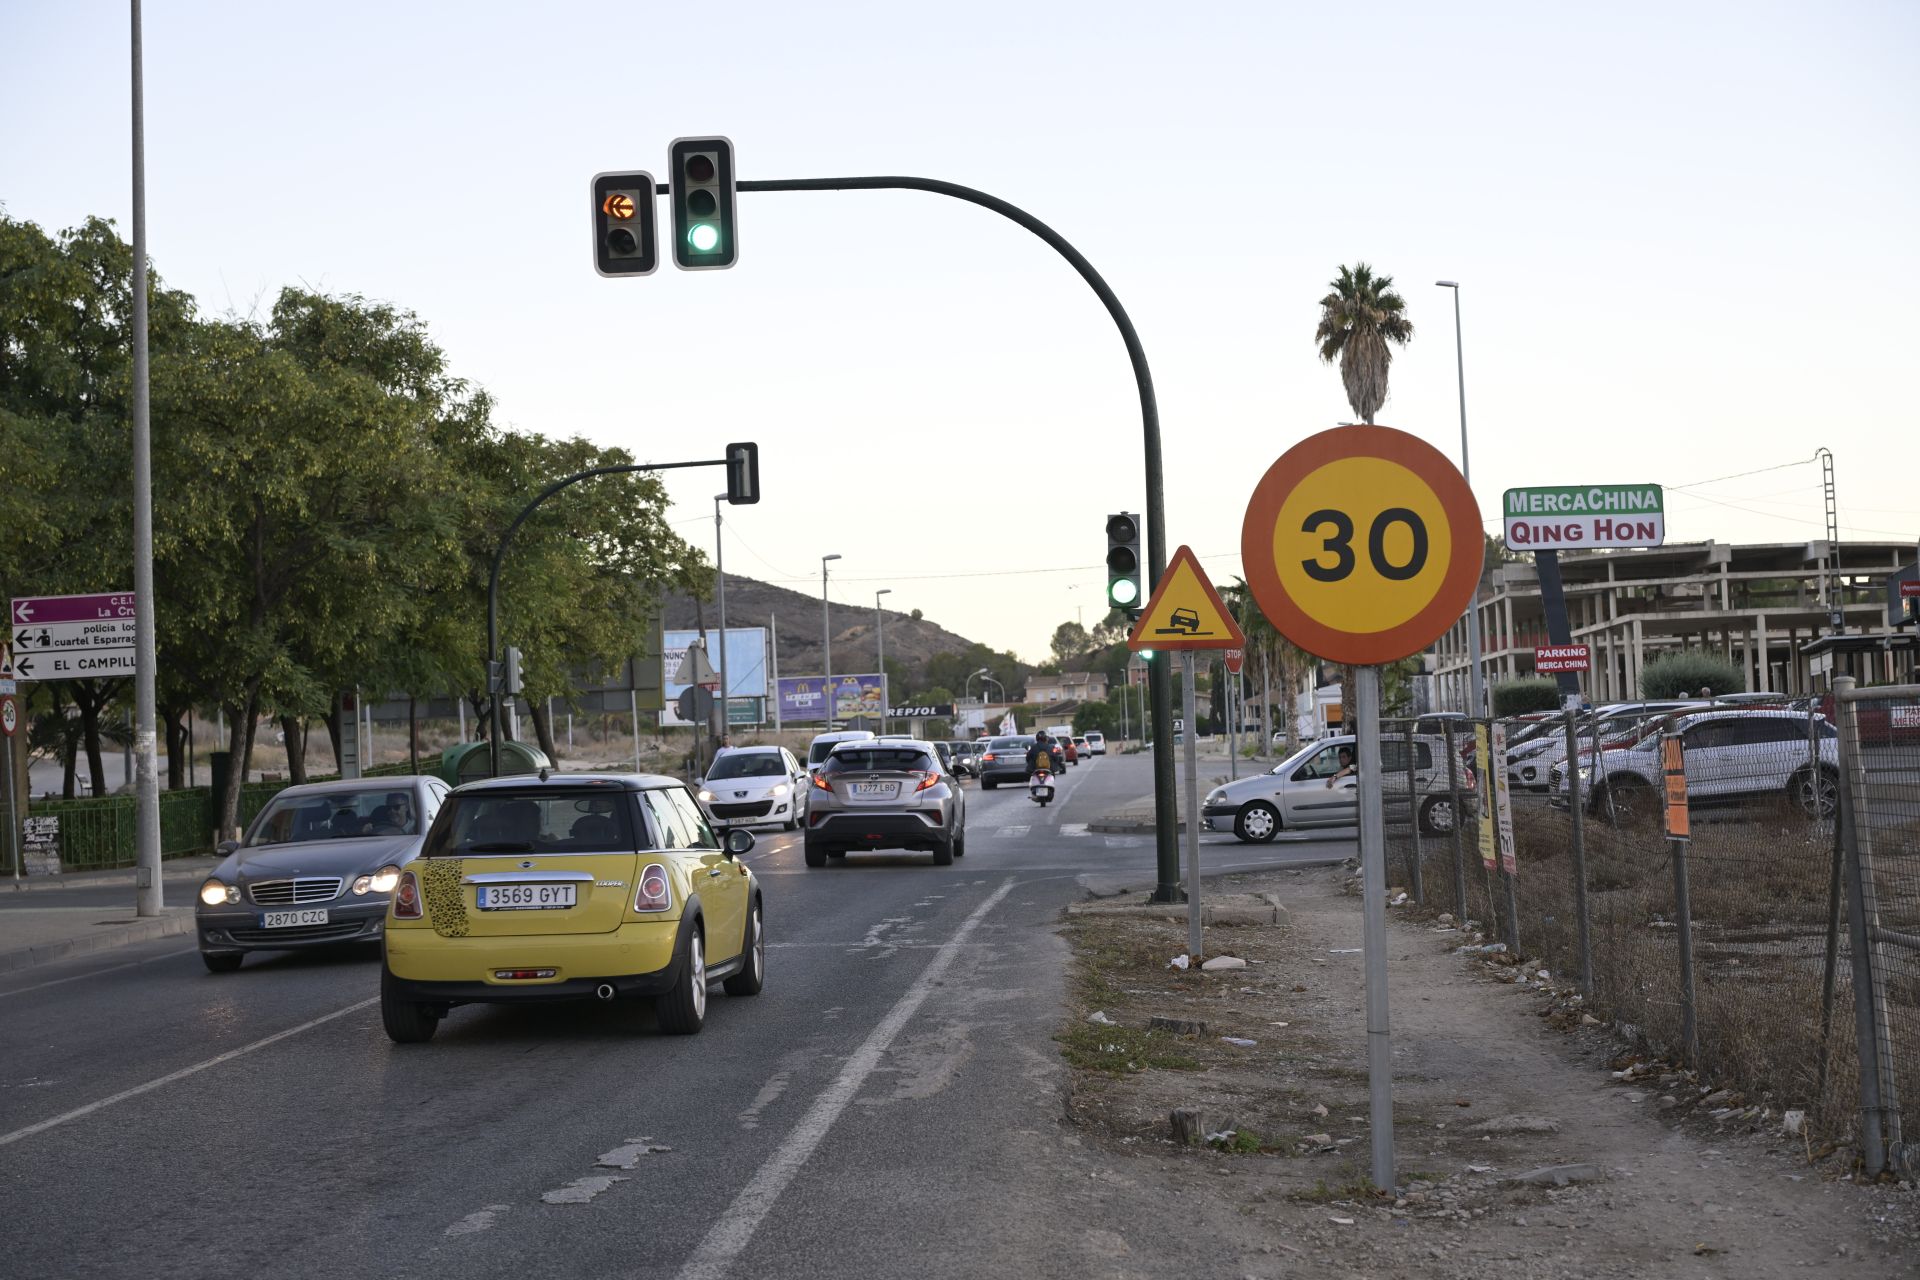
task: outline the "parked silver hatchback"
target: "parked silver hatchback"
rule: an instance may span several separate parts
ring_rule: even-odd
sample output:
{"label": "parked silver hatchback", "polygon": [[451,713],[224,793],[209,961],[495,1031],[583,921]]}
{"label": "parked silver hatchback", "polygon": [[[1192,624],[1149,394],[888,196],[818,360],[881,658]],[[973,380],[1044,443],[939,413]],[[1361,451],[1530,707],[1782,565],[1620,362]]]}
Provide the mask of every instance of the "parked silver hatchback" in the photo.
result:
{"label": "parked silver hatchback", "polygon": [[[1230,831],[1243,842],[1267,842],[1282,830],[1358,826],[1357,773],[1353,767],[1355,740],[1350,734],[1320,739],[1296,752],[1270,771],[1221,786],[1208,793],[1202,806],[1202,827],[1210,831]],[[1428,833],[1451,833],[1455,824],[1444,737],[1413,736],[1414,795],[1420,827]],[[1409,796],[1407,773],[1409,742],[1405,737],[1383,736],[1381,744],[1384,771],[1383,790],[1388,821],[1406,822]],[[1471,807],[1474,777],[1470,767],[1457,770],[1463,805]]]}
{"label": "parked silver hatchback", "polygon": [[808,867],[824,867],[829,858],[842,858],[851,850],[893,847],[932,852],[934,865],[946,865],[965,852],[965,796],[957,780],[943,766],[933,744],[918,740],[887,739],[837,743],[813,774],[806,820],[804,855]]}

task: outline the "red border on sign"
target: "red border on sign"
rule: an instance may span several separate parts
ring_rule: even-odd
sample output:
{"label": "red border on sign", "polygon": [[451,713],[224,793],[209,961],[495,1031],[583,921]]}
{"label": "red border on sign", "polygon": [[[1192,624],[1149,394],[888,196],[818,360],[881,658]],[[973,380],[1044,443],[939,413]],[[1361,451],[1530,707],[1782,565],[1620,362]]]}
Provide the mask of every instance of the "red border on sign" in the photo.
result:
{"label": "red border on sign", "polygon": [[[1244,649],[1246,643],[1243,630],[1223,601],[1189,546],[1183,544],[1178,548],[1157,581],[1154,591],[1132,627],[1127,644],[1132,650],[1174,651]],[[1223,638],[1182,639],[1143,635],[1142,629],[1151,618],[1175,572],[1184,563],[1190,569],[1220,619],[1228,629],[1229,635]]]}
{"label": "red border on sign", "polygon": [[[1324,660],[1350,664],[1381,664],[1419,653],[1448,630],[1472,602],[1481,572],[1484,542],[1478,507],[1462,475],[1445,456],[1427,442],[1397,429],[1372,424],[1331,428],[1298,443],[1277,459],[1256,484],[1243,524],[1242,557],[1247,583],[1258,605],[1280,633],[1306,651]],[[1332,461],[1360,456],[1381,458],[1409,469],[1433,490],[1448,518],[1456,551],[1440,586],[1425,609],[1396,627],[1378,633],[1353,633],[1330,627],[1309,616],[1285,591],[1273,561],[1273,534],[1282,506],[1301,480]]]}

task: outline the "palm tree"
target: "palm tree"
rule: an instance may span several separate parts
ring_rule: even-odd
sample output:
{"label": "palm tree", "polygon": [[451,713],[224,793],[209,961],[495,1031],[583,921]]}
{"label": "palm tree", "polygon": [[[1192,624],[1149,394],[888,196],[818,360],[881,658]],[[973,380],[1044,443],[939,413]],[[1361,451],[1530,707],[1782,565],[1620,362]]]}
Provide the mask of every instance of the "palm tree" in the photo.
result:
{"label": "palm tree", "polygon": [[1331,364],[1337,357],[1349,405],[1362,422],[1371,424],[1388,396],[1388,377],[1392,354],[1388,343],[1404,345],[1414,333],[1405,315],[1405,300],[1393,290],[1392,276],[1376,276],[1365,262],[1341,267],[1331,286],[1333,291],[1321,300],[1322,314],[1315,335],[1322,360]]}
{"label": "palm tree", "polygon": [[[1280,693],[1279,702],[1288,755],[1299,746],[1295,703],[1304,674],[1314,660],[1279,633],[1254,600],[1245,580],[1237,577],[1221,591],[1223,600],[1240,624],[1246,639],[1245,655],[1248,660],[1261,662],[1263,671],[1278,670]],[[1269,708],[1263,722],[1262,756],[1266,754],[1271,744],[1273,708]]]}

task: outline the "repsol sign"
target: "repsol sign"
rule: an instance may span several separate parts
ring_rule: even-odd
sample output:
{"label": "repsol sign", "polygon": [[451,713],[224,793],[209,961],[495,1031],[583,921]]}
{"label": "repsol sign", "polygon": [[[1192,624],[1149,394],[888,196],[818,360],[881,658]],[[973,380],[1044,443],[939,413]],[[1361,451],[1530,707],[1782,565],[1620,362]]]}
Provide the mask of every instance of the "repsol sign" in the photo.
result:
{"label": "repsol sign", "polygon": [[930,718],[951,718],[955,713],[955,706],[951,704],[919,704],[888,708],[886,713],[889,718],[909,719]]}

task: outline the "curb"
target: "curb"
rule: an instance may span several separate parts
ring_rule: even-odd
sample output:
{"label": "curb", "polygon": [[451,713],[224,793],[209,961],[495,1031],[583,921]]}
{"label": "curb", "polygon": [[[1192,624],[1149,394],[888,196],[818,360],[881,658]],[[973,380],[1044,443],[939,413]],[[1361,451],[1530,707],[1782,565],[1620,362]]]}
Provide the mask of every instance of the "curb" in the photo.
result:
{"label": "curb", "polygon": [[106,933],[0,953],[0,973],[13,972],[32,968],[72,956],[108,950],[138,942],[192,933],[196,930],[196,920],[192,908],[168,909],[168,916],[138,919]]}
{"label": "curb", "polygon": [[[84,888],[133,886],[136,882],[137,868],[124,868],[105,872],[68,872],[56,876],[44,875],[24,878],[17,883],[7,879],[0,879],[0,889],[9,892],[51,892]],[[206,868],[198,868],[162,865],[162,882],[192,883],[206,877],[218,860],[213,859]]]}
{"label": "curb", "polygon": [[[1158,828],[1152,823],[1100,821],[1088,823],[1089,832],[1101,834],[1155,834]],[[1176,832],[1184,833],[1187,824],[1182,820],[1175,824]]]}

